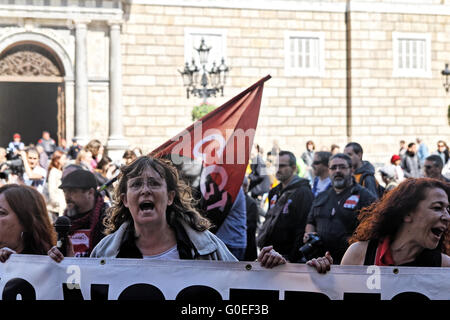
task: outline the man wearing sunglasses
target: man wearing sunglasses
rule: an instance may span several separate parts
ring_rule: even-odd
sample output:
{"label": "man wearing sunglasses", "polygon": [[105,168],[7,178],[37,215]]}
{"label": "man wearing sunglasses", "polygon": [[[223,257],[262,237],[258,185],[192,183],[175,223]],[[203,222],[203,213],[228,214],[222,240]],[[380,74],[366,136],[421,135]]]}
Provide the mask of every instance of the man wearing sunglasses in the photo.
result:
{"label": "man wearing sunglasses", "polygon": [[317,239],[317,235],[321,240],[322,246],[313,252],[315,256],[305,257],[307,260],[319,256],[323,256],[327,250],[332,256],[335,263],[339,264],[348,246],[348,240],[356,228],[358,223],[357,217],[361,208],[366,207],[376,200],[375,196],[367,189],[356,183],[352,174],[352,160],[347,154],[339,153],[330,158],[328,166],[332,187],[318,195],[314,200],[308,216],[303,242],[306,244],[312,239]]}
{"label": "man wearing sunglasses", "polygon": [[331,185],[331,180],[329,176],[329,171],[328,166],[329,158],[331,157],[331,153],[326,151],[320,151],[314,153],[312,165],[314,177],[312,184],[312,191],[315,198],[320,193],[328,189]]}

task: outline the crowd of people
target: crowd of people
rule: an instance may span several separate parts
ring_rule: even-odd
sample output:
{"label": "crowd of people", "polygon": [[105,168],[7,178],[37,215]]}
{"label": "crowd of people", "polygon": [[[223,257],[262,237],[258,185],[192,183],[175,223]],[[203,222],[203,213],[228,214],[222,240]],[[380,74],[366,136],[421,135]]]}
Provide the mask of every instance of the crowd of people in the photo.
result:
{"label": "crowd of people", "polygon": [[[316,267],[320,273],[330,269],[331,264],[419,266],[450,266],[450,238],[449,225],[450,165],[448,147],[444,141],[438,140],[436,151],[429,153],[426,145],[418,137],[417,141],[407,144],[402,140],[400,152],[391,156],[388,164],[377,169],[368,161],[363,159],[363,148],[358,142],[350,142],[344,148],[343,153],[327,151],[314,151],[315,147],[312,141],[307,142],[305,151],[301,157],[306,168],[312,167],[312,172],[301,173],[298,159],[290,152],[280,150],[275,178],[281,183],[268,192],[267,212],[257,235],[259,247],[270,246],[288,262],[303,263]],[[272,164],[268,160],[267,167]]]}
{"label": "crowd of people", "polygon": [[[363,147],[357,142],[349,142],[341,151],[336,144],[328,150],[317,151],[313,140],[308,140],[304,154],[297,158],[293,152],[281,149],[277,142],[266,155],[260,146],[255,145],[244,181],[225,219],[218,225],[213,226],[206,216],[197,196],[198,192],[169,160],[145,155],[138,149],[125,151],[121,164],[113,162],[101,142],[95,138],[82,147],[74,139],[71,146],[57,145],[46,130],[35,145],[24,146],[18,133],[6,149],[0,147],[0,261],[5,262],[12,253],[33,254],[47,254],[56,261],[61,261],[65,256],[88,257],[241,261],[258,261],[268,269],[284,263],[306,263],[325,273],[332,264],[377,265],[450,266],[449,198],[450,192],[449,149],[444,141],[438,141],[436,151],[430,153],[421,139],[407,145],[403,140],[398,154],[390,155],[386,165],[376,169],[363,155]],[[57,247],[53,225],[61,215],[70,219],[70,237],[65,248]]]}

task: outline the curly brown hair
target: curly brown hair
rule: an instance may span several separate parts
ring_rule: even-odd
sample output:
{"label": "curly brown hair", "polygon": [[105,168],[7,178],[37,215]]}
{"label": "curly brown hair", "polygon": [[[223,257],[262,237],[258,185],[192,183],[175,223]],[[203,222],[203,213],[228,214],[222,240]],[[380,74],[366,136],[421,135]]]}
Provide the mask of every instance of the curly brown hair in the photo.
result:
{"label": "curly brown hair", "polygon": [[120,172],[119,179],[114,191],[114,199],[113,206],[108,210],[108,214],[104,221],[106,228],[105,233],[108,234],[115,232],[125,221],[132,221],[132,217],[130,211],[124,204],[121,196],[127,192],[127,186],[128,180],[141,174],[147,168],[152,168],[157,171],[162,178],[166,181],[168,192],[173,191],[176,193],[172,204],[166,208],[166,218],[169,226],[173,226],[175,220],[182,220],[189,224],[194,230],[201,231],[207,230],[211,227],[211,223],[196,210],[193,205],[195,201],[193,197],[191,188],[180,178],[177,170],[169,160],[147,156],[141,156],[127,166],[122,166]]}
{"label": "curly brown hair", "polygon": [[[427,190],[437,188],[444,190],[450,200],[450,184],[437,179],[427,178],[409,178],[399,184],[399,186],[386,193],[383,197],[369,206],[362,209],[358,217],[360,222],[349,242],[350,244],[360,241],[366,241],[374,239],[381,239],[387,236],[395,236],[403,222],[405,216],[414,211],[418,204],[426,198]],[[441,239],[441,248],[444,253],[450,254],[450,232],[448,228]]]}

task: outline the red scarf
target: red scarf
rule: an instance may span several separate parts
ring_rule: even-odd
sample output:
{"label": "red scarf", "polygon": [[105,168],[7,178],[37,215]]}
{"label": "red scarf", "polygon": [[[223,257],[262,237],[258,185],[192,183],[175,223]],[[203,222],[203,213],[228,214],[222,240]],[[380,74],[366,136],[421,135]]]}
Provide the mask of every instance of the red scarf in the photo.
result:
{"label": "red scarf", "polygon": [[87,223],[89,223],[89,227],[88,227],[90,231],[89,242],[90,245],[89,252],[91,252],[94,246],[100,241],[102,237],[101,226],[103,222],[100,219],[102,212],[102,208],[104,204],[103,196],[99,195],[96,200],[95,206],[91,211],[87,213],[82,217],[78,219],[72,221],[72,225],[70,231],[73,232],[77,230],[84,229],[86,228]]}
{"label": "red scarf", "polygon": [[394,266],[395,264],[394,259],[393,261],[390,245],[390,239],[391,238],[387,237],[383,239],[385,240],[380,241],[378,246],[377,248],[375,260],[375,265],[380,266]]}

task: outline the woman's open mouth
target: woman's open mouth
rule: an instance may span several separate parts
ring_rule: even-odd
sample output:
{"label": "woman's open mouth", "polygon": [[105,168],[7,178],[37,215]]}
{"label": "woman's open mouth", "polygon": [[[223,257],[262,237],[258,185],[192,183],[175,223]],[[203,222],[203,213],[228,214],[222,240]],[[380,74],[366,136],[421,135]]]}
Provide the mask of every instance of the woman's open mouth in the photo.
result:
{"label": "woman's open mouth", "polygon": [[431,231],[437,238],[440,238],[445,231],[446,229],[442,227],[434,227],[436,228],[432,228]]}
{"label": "woman's open mouth", "polygon": [[150,211],[154,209],[155,207],[154,203],[153,202],[149,200],[145,200],[139,204],[139,207],[141,211]]}

